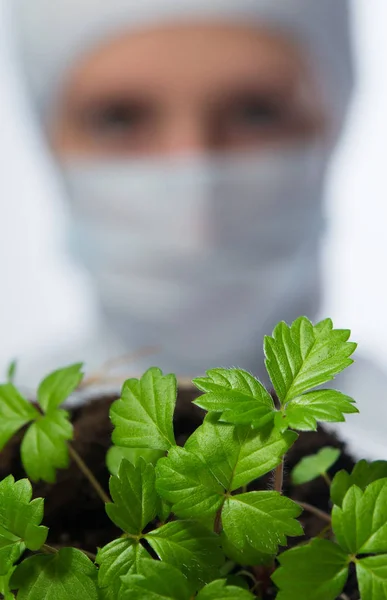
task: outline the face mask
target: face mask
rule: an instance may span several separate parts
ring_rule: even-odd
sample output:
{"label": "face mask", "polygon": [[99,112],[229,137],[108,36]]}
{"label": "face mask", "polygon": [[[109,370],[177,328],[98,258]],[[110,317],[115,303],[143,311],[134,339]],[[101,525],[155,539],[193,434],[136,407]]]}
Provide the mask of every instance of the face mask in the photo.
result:
{"label": "face mask", "polygon": [[168,161],[130,161],[115,164],[68,163],[63,167],[72,207],[71,244],[73,253],[91,274],[108,325],[117,333],[129,351],[154,344],[162,349],[153,360],[162,369],[182,375],[195,375],[215,366],[237,366],[259,374],[262,361],[262,336],[269,332],[278,319],[292,320],[301,314],[313,317],[317,309],[319,293],[318,249],[323,220],[321,214],[321,191],[326,162],[324,151],[314,146],[298,150],[281,151],[271,154],[199,159],[191,158]]}

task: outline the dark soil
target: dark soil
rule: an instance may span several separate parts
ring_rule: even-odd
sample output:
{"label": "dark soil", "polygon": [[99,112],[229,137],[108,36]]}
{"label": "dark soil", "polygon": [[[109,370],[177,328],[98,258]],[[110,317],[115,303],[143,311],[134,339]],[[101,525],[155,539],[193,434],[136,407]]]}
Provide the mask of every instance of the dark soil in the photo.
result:
{"label": "dark soil", "polygon": [[[40,483],[34,486],[35,496],[42,496],[46,499],[44,524],[50,528],[48,543],[53,546],[73,546],[95,553],[97,547],[101,547],[122,533],[108,520],[102,502],[73,462],[68,470],[59,472],[56,485]],[[72,419],[75,429],[75,437],[74,446],[104,488],[108,489],[109,475],[105,465],[106,453],[111,444],[110,440],[112,428],[108,415],[110,405],[116,398],[104,397],[72,411]],[[311,504],[326,512],[330,512],[328,487],[321,478],[311,483],[296,487],[292,486],[288,474],[303,456],[315,453],[322,447],[329,445],[342,449],[342,455],[332,470],[332,474],[341,469],[351,470],[354,463],[350,456],[346,453],[344,445],[334,436],[322,429],[316,433],[305,433],[301,435],[287,456],[284,484],[284,493],[294,499]],[[175,430],[177,442],[182,445],[203,419],[203,412],[190,402],[198,395],[196,391],[187,389],[180,391],[175,418]],[[10,442],[0,455],[0,479],[12,473],[16,479],[25,477],[19,458],[19,438]],[[301,519],[306,538],[315,536],[324,528],[325,523],[312,514],[304,512]],[[347,600],[359,600],[355,573],[351,573],[345,592]],[[260,479],[253,489],[267,489],[272,487],[272,475]],[[263,600],[273,600],[275,596],[275,589],[269,588]],[[289,539],[293,543],[299,543],[300,538],[293,540]]]}

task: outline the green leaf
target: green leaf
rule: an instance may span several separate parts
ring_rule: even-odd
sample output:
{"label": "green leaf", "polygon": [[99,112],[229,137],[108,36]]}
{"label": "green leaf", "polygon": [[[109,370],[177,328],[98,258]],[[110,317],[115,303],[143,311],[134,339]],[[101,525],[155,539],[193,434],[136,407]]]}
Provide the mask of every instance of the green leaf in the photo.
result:
{"label": "green leaf", "polygon": [[300,317],[290,326],[283,322],[279,323],[274,329],[272,338],[266,335],[264,345],[266,360],[266,366],[275,390],[280,401],[284,404],[303,393],[331,380],[354,361],[350,358],[356,348],[356,344],[348,342],[350,331],[346,330],[334,330],[331,319],[327,319],[314,326],[306,317]]}
{"label": "green leaf", "polygon": [[342,508],[335,506],[332,513],[332,527],[338,542],[344,550],[352,554],[380,553],[387,552],[387,479],[380,479],[370,484],[364,492],[357,486],[352,486],[344,497]]}
{"label": "green leaf", "polygon": [[21,541],[19,537],[14,535],[7,530],[0,524],[0,576],[5,576],[10,570],[14,563],[16,563],[22,555],[25,549],[25,544]]}
{"label": "green leaf", "polygon": [[15,360],[13,360],[9,365],[7,369],[6,380],[7,378],[7,383],[12,384],[13,384],[15,379],[17,367],[17,361]]}
{"label": "green leaf", "polygon": [[68,468],[69,462],[69,455],[67,442],[73,438],[73,427],[69,420],[69,416],[66,411],[57,409],[50,412],[44,416],[39,417],[29,428],[24,437],[21,446],[21,454],[23,465],[29,478],[33,481],[43,480],[49,483],[54,483],[56,479],[56,470]]}
{"label": "green leaf", "polygon": [[254,596],[249,592],[239,587],[226,585],[226,580],[215,580],[202,589],[197,596],[197,600],[251,600]]}
{"label": "green leaf", "polygon": [[100,565],[98,576],[98,582],[101,588],[112,586],[114,589],[116,598],[121,585],[121,576],[134,573],[137,573],[137,569],[138,561],[144,558],[150,558],[150,556],[140,543],[135,542],[135,540],[128,538],[121,538],[113,541],[98,551],[96,559],[96,564]]}
{"label": "green leaf", "polygon": [[165,523],[171,514],[171,506],[164,500],[159,496],[158,498],[157,511],[157,517],[159,520],[161,524]]}
{"label": "green leaf", "polygon": [[185,448],[173,448],[167,457],[159,460],[156,468],[157,476],[156,486],[160,496],[173,505],[173,512],[182,518],[203,518],[214,516],[221,505],[226,492],[234,491],[275,468],[298,436],[292,432],[281,433],[273,429],[269,434],[253,430],[247,426],[235,426],[223,423],[214,422],[208,417],[187,442]]}
{"label": "green leaf", "polygon": [[260,382],[248,372],[237,369],[214,369],[207,371],[207,377],[194,379],[193,382],[204,394],[193,403],[208,411],[220,413],[223,421],[235,424],[245,424],[255,427],[262,427],[273,420],[275,413],[275,408],[273,399]]}
{"label": "green leaf", "polygon": [[125,459],[136,465],[141,458],[145,460],[146,463],[156,464],[157,460],[163,456],[165,452],[161,451],[143,448],[125,448],[117,446],[113,446],[107,451],[106,462],[109,472],[113,475],[117,475],[122,460]]}
{"label": "green leaf", "polygon": [[387,600],[387,555],[381,555],[379,556],[373,556],[364,558],[356,562],[356,569],[359,588],[361,596],[361,600]]}
{"label": "green leaf", "polygon": [[[227,586],[232,586],[238,588],[236,589],[241,589],[249,591],[250,589],[249,583],[247,581],[246,576],[243,576],[243,574],[235,575],[230,575],[229,574],[226,580]],[[251,584],[251,579],[250,582]]]}
{"label": "green leaf", "polygon": [[262,492],[251,492],[227,498],[222,511],[222,522],[224,531],[228,538],[239,548],[243,548],[247,542],[256,550],[263,553],[277,553],[279,545],[284,546],[287,542],[286,536],[298,536],[303,535],[303,530],[296,518],[301,514],[302,510],[296,503],[274,491],[264,491]]}
{"label": "green leaf", "polygon": [[331,487],[331,498],[333,503],[341,507],[344,497],[351,486],[355,485],[364,491],[369,484],[380,479],[387,478],[387,461],[382,461],[368,462],[365,460],[360,460],[354,467],[351,474],[344,470],[337,473],[333,479]]}
{"label": "green leaf", "polygon": [[291,476],[292,482],[297,485],[312,481],[321,475],[325,475],[338,459],[341,453],[338,449],[331,447],[322,448],[317,454],[305,457],[299,462],[293,470]]}
{"label": "green leaf", "polygon": [[222,532],[221,535],[222,548],[225,555],[235,563],[244,566],[272,565],[275,558],[275,554],[268,554],[257,551],[245,540],[244,547],[236,547],[223,531]]}
{"label": "green leaf", "polygon": [[158,500],[155,488],[155,473],[153,465],[147,464],[144,460],[140,459],[136,467],[126,459],[122,461],[120,467],[118,476],[112,476],[110,480],[110,491],[113,503],[106,504],[106,511],[109,517],[119,528],[128,533],[134,535],[138,535],[142,532],[146,525],[154,519],[156,515],[158,506]]}
{"label": "green leaf", "polygon": [[97,569],[89,559],[79,550],[68,548],[64,548],[54,555],[37,555],[23,561],[17,568],[10,583],[14,589],[18,589],[17,600],[67,600],[71,599],[94,600],[99,600],[99,593],[97,585]]}
{"label": "green leaf", "polygon": [[202,460],[206,468],[222,486],[226,492],[232,492],[258,478],[274,469],[279,463],[298,437],[296,433],[288,431],[283,434],[273,428],[269,434],[252,429],[248,426],[237,426],[216,422],[212,422],[211,418],[207,418],[204,422],[186,442],[185,449],[198,455]]}
{"label": "green leaf", "polygon": [[83,376],[82,369],[84,364],[78,363],[55,371],[48,375],[40,384],[37,393],[38,402],[45,413],[60,406],[76,389],[82,380]]}
{"label": "green leaf", "polygon": [[314,539],[309,544],[296,547],[281,554],[278,558],[280,566],[271,577],[280,590],[277,596],[277,600],[335,600],[343,591],[348,575],[348,568],[349,560],[347,555],[335,544],[327,540],[319,539]]}
{"label": "green leaf", "polygon": [[145,373],[141,379],[129,379],[124,383],[121,398],[114,402],[110,410],[110,416],[115,428],[112,438],[114,443],[119,446],[135,448],[147,448],[166,451],[175,445],[173,426],[173,415],[176,401],[177,389],[176,377],[172,375],[163,375],[160,369],[152,368]]}
{"label": "green leaf", "polygon": [[40,525],[43,518],[44,502],[41,498],[31,501],[32,495],[32,488],[30,482],[26,479],[15,482],[13,476],[9,476],[0,483],[0,575],[6,575],[12,567],[14,562],[18,560],[26,548],[36,552],[46,541],[48,529]]}
{"label": "green leaf", "polygon": [[0,385],[0,452],[17,431],[31,421],[39,417],[39,413],[18,391],[11,383]]}
{"label": "green leaf", "polygon": [[218,576],[220,567],[224,562],[224,556],[221,550],[219,537],[202,525],[193,521],[174,521],[163,526],[146,535],[145,538],[161,560],[166,562],[178,568],[187,578],[193,586],[193,592]]}
{"label": "green leaf", "polygon": [[209,472],[205,463],[201,457],[180,447],[171,448],[168,456],[159,460],[156,467],[156,488],[161,497],[172,505],[173,512],[181,518],[196,518],[200,519],[213,516],[223,503],[224,489],[214,476]]}
{"label": "green leaf", "polygon": [[354,400],[348,396],[334,390],[316,390],[290,400],[286,405],[285,410],[287,425],[292,428],[303,431],[317,431],[317,422],[345,422],[344,414],[359,413],[358,409],[354,405]]}
{"label": "green leaf", "polygon": [[0,595],[2,594],[4,596],[4,600],[14,600],[15,596],[11,593],[10,586],[10,580],[14,572],[16,567],[14,567],[5,575],[0,576]]}
{"label": "green leaf", "polygon": [[122,578],[123,584],[118,600],[190,600],[190,592],[187,581],[183,574],[173,566],[163,562],[150,559],[144,559],[139,562],[139,574],[126,576]]}

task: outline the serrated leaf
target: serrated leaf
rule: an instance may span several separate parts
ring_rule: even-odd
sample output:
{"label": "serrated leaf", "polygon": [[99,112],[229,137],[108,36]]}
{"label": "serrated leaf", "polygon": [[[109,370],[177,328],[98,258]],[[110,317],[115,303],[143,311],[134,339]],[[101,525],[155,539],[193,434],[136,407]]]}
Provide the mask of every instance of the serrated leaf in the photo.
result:
{"label": "serrated leaf", "polygon": [[0,576],[6,575],[14,564],[17,562],[22,555],[25,549],[25,544],[21,541],[19,537],[12,534],[0,524]]}
{"label": "serrated leaf", "polygon": [[345,495],[351,486],[355,485],[364,491],[369,484],[380,479],[387,478],[387,461],[375,461],[370,463],[365,460],[360,460],[354,467],[350,475],[346,470],[339,471],[332,480],[331,489],[331,498],[333,503],[341,507]]}
{"label": "serrated leaf", "polygon": [[147,448],[166,451],[175,445],[173,426],[173,416],[177,393],[177,384],[175,375],[163,375],[161,369],[151,368],[145,373],[141,379],[129,379],[124,383],[121,398],[114,402],[110,410],[110,417],[115,427],[112,438],[115,445],[124,447],[139,448]]}
{"label": "serrated leaf", "polygon": [[327,540],[315,539],[308,544],[299,546],[284,552],[278,558],[280,566],[271,577],[280,590],[277,596],[277,600],[335,600],[343,590],[348,576],[348,556],[335,544]]}
{"label": "serrated leaf", "polygon": [[344,414],[359,413],[358,409],[354,405],[354,400],[351,398],[335,390],[318,390],[307,393],[291,400],[286,404],[285,411],[287,426],[302,431],[313,431],[317,430],[317,422],[345,422]]}
{"label": "serrated leaf", "polygon": [[387,555],[381,555],[362,558],[356,562],[356,570],[361,600],[387,600]]}
{"label": "serrated leaf", "polygon": [[193,379],[193,383],[205,394],[197,399],[194,403],[207,411],[221,413],[221,419],[228,423],[239,424],[245,424],[255,427],[263,427],[273,420],[276,411],[273,399],[260,382],[248,372],[238,369],[213,369],[206,372],[207,377]]}
{"label": "serrated leaf", "polygon": [[112,476],[110,479],[110,491],[113,502],[106,505],[106,511],[110,519],[120,528],[127,533],[134,535],[138,535],[142,532],[146,525],[154,519],[156,515],[158,506],[158,500],[155,488],[155,473],[153,465],[147,463],[141,458],[136,466],[126,460],[122,461],[120,467],[118,476]]}
{"label": "serrated leaf", "polygon": [[68,548],[64,548],[54,555],[37,555],[23,561],[17,568],[11,580],[12,587],[18,590],[17,596],[18,600],[67,600],[71,599],[94,600],[99,600],[99,591],[97,585],[97,569],[89,559],[79,550]]}
{"label": "serrated leaf", "polygon": [[201,457],[183,448],[177,447],[171,449],[168,456],[159,460],[156,467],[156,488],[161,497],[167,502],[171,504],[173,512],[181,518],[205,518],[213,516],[222,504],[224,491],[221,485],[209,471]]}
{"label": "serrated leaf", "polygon": [[266,336],[264,344],[266,359],[266,367],[278,397],[282,404],[285,404],[297,396],[331,380],[354,361],[350,358],[356,348],[356,344],[349,342],[350,330],[334,330],[331,319],[327,319],[314,326],[306,317],[300,317],[290,326],[283,322],[279,323],[274,329],[272,337]]}
{"label": "serrated leaf", "polygon": [[311,481],[322,475],[325,475],[338,459],[341,453],[337,448],[329,447],[322,448],[317,454],[305,457],[298,463],[291,473],[291,477],[293,484],[298,485]]}
{"label": "serrated leaf", "polygon": [[273,429],[269,434],[252,429],[248,426],[236,426],[217,422],[207,418],[204,422],[186,442],[185,449],[194,453],[201,458],[206,468],[223,487],[225,492],[232,492],[258,478],[274,469],[280,462],[297,438],[297,434],[289,431],[282,433]]}
{"label": "serrated leaf", "polygon": [[11,591],[10,586],[10,580],[14,572],[16,567],[13,567],[7,574],[0,576],[0,595],[3,595],[4,599],[5,600],[14,600],[15,597]]}
{"label": "serrated leaf", "polygon": [[193,592],[215,578],[219,573],[219,569],[224,561],[224,556],[221,550],[219,537],[202,525],[193,521],[174,521],[163,526],[146,535],[145,538],[161,560],[166,562],[178,568],[187,578],[193,587]]}
{"label": "serrated leaf", "polygon": [[56,409],[37,419],[28,429],[23,439],[21,446],[21,451],[22,463],[29,478],[35,482],[41,480],[45,481],[49,483],[54,483],[56,479],[56,470],[68,468],[69,462],[69,455],[67,442],[73,438],[73,427],[69,420],[69,416],[67,412],[63,410]]}
{"label": "serrated leaf", "polygon": [[137,572],[137,567],[138,561],[144,558],[150,558],[150,556],[141,544],[130,538],[121,538],[113,541],[97,552],[96,563],[100,566],[98,574],[98,582],[100,587],[104,587],[113,586],[115,593],[115,597],[117,597],[121,584],[121,576]]}
{"label": "serrated leaf", "polygon": [[32,501],[32,488],[30,482],[26,479],[15,482],[13,476],[9,476],[0,483],[0,575],[6,575],[12,567],[14,562],[19,559],[25,548],[36,552],[44,543],[47,537],[48,529],[40,525],[43,518],[44,502],[41,498]]}
{"label": "serrated leaf", "polygon": [[197,600],[250,600],[255,597],[248,591],[232,585],[227,585],[226,580],[215,580],[202,589],[197,596]]}
{"label": "serrated leaf", "polygon": [[45,413],[51,410],[58,408],[76,389],[82,380],[83,376],[82,369],[84,364],[78,363],[57,370],[48,375],[40,384],[37,392],[37,396],[39,404]]}
{"label": "serrated leaf", "polygon": [[138,464],[139,460],[142,459],[147,463],[155,465],[158,459],[166,454],[162,451],[143,448],[125,448],[117,446],[113,446],[107,451],[106,462],[109,471],[111,475],[117,475],[119,470],[120,465],[123,459],[130,461],[134,465]]}
{"label": "serrated leaf", "polygon": [[190,593],[186,578],[179,570],[167,563],[150,559],[144,559],[139,562],[139,574],[126,576],[122,578],[123,583],[118,600],[190,600]]}
{"label": "serrated leaf", "polygon": [[0,385],[0,452],[6,444],[13,436],[17,431],[31,421],[39,417],[39,413],[18,391],[11,383]]}
{"label": "serrated leaf", "polygon": [[276,554],[280,545],[284,546],[287,542],[286,536],[298,536],[303,535],[303,530],[300,524],[296,519],[302,511],[298,504],[274,491],[265,491],[263,492],[250,492],[227,498],[222,511],[222,522],[224,531],[228,538],[239,548],[243,548],[246,542],[259,552]]}
{"label": "serrated leaf", "polygon": [[387,479],[380,479],[370,484],[364,492],[357,486],[352,486],[348,491],[343,500],[342,507],[334,506],[332,514],[332,527],[338,542],[345,551],[352,554],[387,553]]}

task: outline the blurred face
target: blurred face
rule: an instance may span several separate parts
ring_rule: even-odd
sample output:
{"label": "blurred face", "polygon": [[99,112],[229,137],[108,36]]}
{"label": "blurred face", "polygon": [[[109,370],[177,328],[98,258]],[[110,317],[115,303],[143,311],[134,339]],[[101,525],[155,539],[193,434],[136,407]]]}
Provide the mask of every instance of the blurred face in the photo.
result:
{"label": "blurred face", "polygon": [[127,34],[102,46],[81,60],[69,73],[59,102],[54,111],[49,130],[51,144],[58,157],[84,156],[134,157],[143,156],[264,149],[269,146],[282,145],[308,141],[320,133],[326,124],[318,93],[304,55],[294,42],[257,28],[231,25],[178,25]]}

